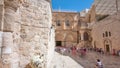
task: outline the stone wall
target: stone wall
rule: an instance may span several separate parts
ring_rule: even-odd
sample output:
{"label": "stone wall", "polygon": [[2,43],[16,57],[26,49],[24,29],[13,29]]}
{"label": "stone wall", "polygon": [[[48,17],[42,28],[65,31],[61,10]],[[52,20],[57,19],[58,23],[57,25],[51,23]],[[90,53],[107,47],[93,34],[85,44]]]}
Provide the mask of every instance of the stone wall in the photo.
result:
{"label": "stone wall", "polygon": [[106,52],[111,53],[111,54],[115,52],[117,53],[118,50],[120,50],[120,41],[119,43],[120,39],[120,34],[119,36],[120,32],[120,26],[119,28],[120,24],[120,12],[118,12],[117,15],[115,14],[116,15],[112,15],[106,18],[105,19],[95,23],[93,26],[92,30],[91,34],[92,33],[93,40],[92,45],[93,43],[93,47],[101,48]]}
{"label": "stone wall", "polygon": [[[1,45],[1,59],[2,59],[1,63],[2,63],[0,68],[24,68],[28,66],[31,66],[35,68],[49,68],[49,63],[51,62],[53,54],[54,54],[54,44],[55,46],[54,39],[54,29],[51,24],[52,24],[52,18],[50,2],[45,0],[8,0],[4,0],[3,6],[5,7],[3,8],[4,7],[0,8],[0,9],[4,9],[3,13],[0,12],[0,15],[3,14],[3,16],[4,17],[0,17],[1,18],[0,21],[1,21],[5,24],[2,25],[1,23],[1,38],[2,36]],[[3,18],[3,20],[1,19]]]}
{"label": "stone wall", "polygon": [[[89,26],[88,23],[89,23],[88,20],[90,17],[87,16],[88,18],[80,16],[80,13],[76,12],[71,12],[67,11],[69,12],[61,11],[53,11],[53,15],[52,13],[53,18],[52,21],[54,22],[52,22],[56,29],[55,29],[56,31],[55,32],[56,36],[55,37],[56,45],[59,46],[68,46],[66,47],[71,46],[75,46],[79,45],[77,46],[82,47],[87,44],[84,44],[83,42],[87,42],[84,40],[84,32],[88,32],[89,33],[90,31],[88,27]],[[92,11],[89,13],[93,13]],[[86,45],[90,45],[90,43],[88,44]],[[92,17],[91,20],[92,22]],[[90,40],[86,40],[88,41]]]}

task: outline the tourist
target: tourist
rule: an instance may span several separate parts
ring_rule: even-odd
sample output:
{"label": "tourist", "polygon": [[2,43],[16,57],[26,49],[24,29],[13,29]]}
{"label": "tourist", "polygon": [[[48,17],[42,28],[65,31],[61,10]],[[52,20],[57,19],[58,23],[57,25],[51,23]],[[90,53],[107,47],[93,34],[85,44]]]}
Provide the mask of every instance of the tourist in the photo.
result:
{"label": "tourist", "polygon": [[72,55],[76,55],[76,47],[74,45],[72,48]]}
{"label": "tourist", "polygon": [[113,55],[116,55],[115,50],[114,48],[113,51]]}
{"label": "tourist", "polygon": [[120,50],[117,51],[118,56],[120,56]]}
{"label": "tourist", "polygon": [[96,64],[97,68],[103,68],[103,65],[101,61],[99,60],[101,59],[97,59],[97,63]]}

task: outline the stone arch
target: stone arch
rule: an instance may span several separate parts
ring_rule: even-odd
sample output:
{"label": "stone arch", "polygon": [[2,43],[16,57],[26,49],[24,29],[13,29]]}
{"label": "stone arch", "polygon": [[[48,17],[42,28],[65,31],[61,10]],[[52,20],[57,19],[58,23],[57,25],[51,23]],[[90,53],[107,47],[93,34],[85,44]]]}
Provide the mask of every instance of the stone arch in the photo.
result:
{"label": "stone arch", "polygon": [[56,32],[56,34],[55,39],[60,41],[64,40],[64,34],[60,33],[61,32]]}
{"label": "stone arch", "polygon": [[74,15],[73,17],[75,21],[77,21],[79,17],[78,13],[77,15]]}
{"label": "stone arch", "polygon": [[75,18],[71,15],[65,15],[65,20],[68,20],[73,21],[74,19]]}
{"label": "stone arch", "polygon": [[104,50],[109,53],[111,52],[112,48],[112,41],[109,39],[105,39],[104,42]]}
{"label": "stone arch", "polygon": [[74,41],[74,38],[72,34],[67,34],[65,38],[63,39],[66,41],[70,42]]}
{"label": "stone arch", "polygon": [[57,15],[56,20],[61,20],[59,21],[63,20],[62,17],[63,16],[58,16]]}
{"label": "stone arch", "polygon": [[85,31],[83,37],[84,35],[84,41],[88,41],[89,39],[89,34],[86,32]]}
{"label": "stone arch", "polygon": [[56,14],[55,20],[58,20],[63,21],[64,20],[64,16],[63,15],[58,13],[59,14]]}

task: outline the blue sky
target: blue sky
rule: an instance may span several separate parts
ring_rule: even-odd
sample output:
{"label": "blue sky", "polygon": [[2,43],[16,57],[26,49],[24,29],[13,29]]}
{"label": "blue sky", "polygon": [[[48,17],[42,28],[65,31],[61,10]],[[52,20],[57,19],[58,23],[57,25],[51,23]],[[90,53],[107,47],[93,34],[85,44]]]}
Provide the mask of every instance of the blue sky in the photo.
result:
{"label": "blue sky", "polygon": [[94,0],[52,0],[52,6],[53,10],[60,10],[58,9],[63,10],[76,11],[81,11],[87,8],[91,8],[90,7],[92,4]]}

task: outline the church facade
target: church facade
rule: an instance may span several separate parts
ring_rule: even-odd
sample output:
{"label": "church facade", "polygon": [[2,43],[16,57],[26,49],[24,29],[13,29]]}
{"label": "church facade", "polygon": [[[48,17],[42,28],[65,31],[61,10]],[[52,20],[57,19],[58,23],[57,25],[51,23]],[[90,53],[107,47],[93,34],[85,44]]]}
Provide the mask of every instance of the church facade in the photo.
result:
{"label": "church facade", "polygon": [[[53,24],[55,27],[55,33],[56,37],[55,35],[56,45],[59,46],[80,46],[78,47],[89,46],[90,44],[90,40],[91,42],[90,37],[91,36],[90,33],[91,29],[89,29],[89,21],[88,23],[86,18],[88,17],[82,16],[81,15],[81,14],[77,12],[69,12],[57,11],[53,11]],[[86,14],[85,12],[84,14]]]}

